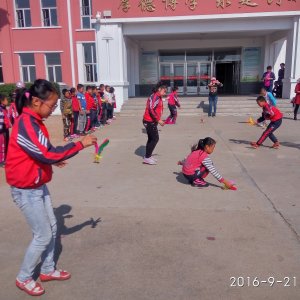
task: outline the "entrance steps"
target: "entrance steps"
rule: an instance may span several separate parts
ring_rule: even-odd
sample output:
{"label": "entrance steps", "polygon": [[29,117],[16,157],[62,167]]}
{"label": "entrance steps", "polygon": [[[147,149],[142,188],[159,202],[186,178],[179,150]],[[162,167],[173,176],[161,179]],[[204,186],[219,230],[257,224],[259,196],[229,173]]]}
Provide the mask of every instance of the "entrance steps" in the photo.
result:
{"label": "entrance steps", "polygon": [[[261,115],[261,108],[257,105],[255,96],[224,96],[220,95],[218,100],[217,113],[219,115],[230,115],[234,116],[241,115]],[[208,97],[179,97],[181,105],[181,109],[178,111],[180,115],[191,116],[205,115],[208,111]],[[143,115],[147,98],[146,97],[142,98],[131,98],[123,104],[120,114],[122,116],[134,116]],[[284,114],[288,114],[293,112],[293,108],[290,100],[284,99],[277,99],[277,106]],[[166,100],[164,106],[165,116],[169,112]]]}

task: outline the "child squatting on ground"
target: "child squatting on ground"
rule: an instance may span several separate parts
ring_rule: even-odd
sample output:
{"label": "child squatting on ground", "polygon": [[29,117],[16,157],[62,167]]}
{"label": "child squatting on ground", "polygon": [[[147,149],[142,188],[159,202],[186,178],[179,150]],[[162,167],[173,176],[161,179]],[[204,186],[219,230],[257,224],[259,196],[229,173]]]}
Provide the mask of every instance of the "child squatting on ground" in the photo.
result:
{"label": "child squatting on ground", "polygon": [[209,186],[209,185],[204,179],[210,172],[219,182],[224,183],[225,187],[230,189],[234,185],[229,181],[225,180],[218,172],[215,168],[211,159],[209,155],[213,153],[216,143],[216,141],[210,137],[206,137],[205,139],[200,139],[198,143],[191,148],[191,152],[183,161],[179,161],[177,165],[182,165],[182,172],[184,176],[189,182],[193,186],[203,188]]}
{"label": "child squatting on ground", "polygon": [[278,129],[281,126],[282,122],[282,118],[283,116],[280,110],[274,106],[269,105],[266,100],[264,96],[259,96],[256,101],[259,106],[263,109],[262,116],[257,121],[257,123],[260,123],[266,120],[270,120],[271,121],[262,135],[257,142],[251,142],[251,146],[256,149],[257,148],[261,145],[263,144],[267,137],[269,137],[274,144],[273,144],[272,148],[277,149],[279,148],[279,144],[278,140],[274,134],[274,131]]}
{"label": "child squatting on ground", "polygon": [[35,81],[29,90],[21,89],[16,97],[16,107],[20,115],[13,127],[9,147],[5,170],[7,182],[11,187],[11,192],[13,200],[20,209],[32,231],[33,238],[26,251],[24,259],[16,279],[16,286],[28,294],[34,296],[44,294],[44,288],[32,278],[35,269],[41,259],[40,281],[65,280],[72,276],[69,272],[55,269],[54,252],[57,227],[57,222],[54,214],[49,191],[46,185],[52,179],[52,165],[63,168],[66,164],[65,160],[70,158],[86,147],[91,146],[97,141],[96,137],[88,135],[76,143],[72,142],[64,146],[54,147],[50,142],[48,132],[42,120],[50,116],[57,106],[58,94],[53,85],[45,80],[40,79]]}

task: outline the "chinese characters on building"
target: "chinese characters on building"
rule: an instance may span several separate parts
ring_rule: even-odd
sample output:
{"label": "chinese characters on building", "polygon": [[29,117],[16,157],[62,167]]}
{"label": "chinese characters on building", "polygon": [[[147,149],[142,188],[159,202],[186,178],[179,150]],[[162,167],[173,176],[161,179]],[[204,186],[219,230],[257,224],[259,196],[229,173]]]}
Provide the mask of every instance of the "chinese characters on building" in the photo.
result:
{"label": "chinese characters on building", "polygon": [[122,10],[126,13],[128,12],[130,7],[129,0],[121,0],[121,2],[119,8],[119,9],[122,8]]}
{"label": "chinese characters on building", "polygon": [[185,3],[188,7],[190,10],[195,10],[197,6],[198,5],[197,0],[186,0]]}
{"label": "chinese characters on building", "polygon": [[224,9],[224,8],[229,6],[231,5],[231,1],[229,0],[217,0],[216,3],[216,7],[218,8],[220,7]]}
{"label": "chinese characters on building", "polygon": [[177,0],[163,0],[164,1],[161,1],[165,3],[165,7],[166,11],[169,7],[174,11],[176,9],[176,5],[178,4]]}
{"label": "chinese characters on building", "polygon": [[140,0],[138,6],[141,8],[142,12],[148,11],[146,12],[151,12],[155,11],[155,6],[153,2],[153,0]]}
{"label": "chinese characters on building", "polygon": [[[158,6],[159,2],[164,5],[165,10],[172,9],[174,12],[181,3],[185,3],[187,8],[193,11],[197,8],[200,9],[199,3],[201,0],[138,0],[138,6],[142,12],[153,12],[162,8]],[[215,4],[217,8],[226,9],[226,8],[235,4],[240,8],[245,7],[256,7],[260,5],[262,1],[266,1],[267,5],[276,5],[281,6],[285,2],[297,2],[297,0],[259,0],[261,1],[255,0],[216,0]],[[120,2],[119,9],[126,13],[127,13],[132,6],[130,2],[133,0],[119,0]],[[203,5],[206,0],[203,0]],[[258,1],[259,3],[254,2]]]}

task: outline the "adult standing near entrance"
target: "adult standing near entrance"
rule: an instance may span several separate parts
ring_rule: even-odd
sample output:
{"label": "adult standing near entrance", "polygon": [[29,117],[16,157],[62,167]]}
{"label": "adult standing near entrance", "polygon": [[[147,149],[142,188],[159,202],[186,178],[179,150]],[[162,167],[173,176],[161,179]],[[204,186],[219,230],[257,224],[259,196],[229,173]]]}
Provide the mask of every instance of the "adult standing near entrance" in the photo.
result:
{"label": "adult standing near entrance", "polygon": [[162,97],[166,95],[167,87],[163,83],[159,82],[154,89],[152,95],[147,99],[146,107],[143,119],[143,124],[146,130],[148,138],[146,146],[146,151],[143,162],[144,164],[155,165],[158,163],[152,156],[152,154],[159,140],[158,127],[157,129],[158,124],[164,127],[164,123],[161,119],[163,111],[163,102]]}
{"label": "adult standing near entrance", "polygon": [[[217,106],[218,96],[218,89],[219,87],[223,87],[223,84],[220,82],[214,77],[212,77],[210,83],[208,84],[209,92],[209,109],[208,116],[211,117],[211,116],[215,117],[216,115]],[[213,109],[213,113],[212,111]]]}
{"label": "adult standing near entrance", "polygon": [[266,90],[268,92],[272,92],[273,88],[273,83],[276,77],[275,76],[274,72],[272,72],[272,66],[268,66],[267,69],[267,71],[263,74],[262,78],[263,82],[263,86]]}
{"label": "adult standing near entrance", "polygon": [[278,94],[277,96],[281,98],[282,98],[282,92],[283,84],[282,80],[284,79],[285,71],[285,63],[281,63],[280,66],[280,68],[278,72],[278,90],[277,94]]}
{"label": "adult standing near entrance", "polygon": [[296,96],[295,94],[294,105],[295,105],[294,112],[294,120],[297,120],[297,115],[300,104],[300,77],[297,81],[297,83],[295,88],[295,92]]}

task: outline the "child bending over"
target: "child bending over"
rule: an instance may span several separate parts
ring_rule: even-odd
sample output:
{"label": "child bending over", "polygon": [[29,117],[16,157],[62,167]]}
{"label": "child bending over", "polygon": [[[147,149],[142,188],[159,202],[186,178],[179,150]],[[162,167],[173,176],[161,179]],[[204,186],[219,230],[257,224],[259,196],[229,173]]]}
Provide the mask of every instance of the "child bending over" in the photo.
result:
{"label": "child bending over", "polygon": [[218,172],[215,168],[209,154],[213,153],[216,144],[215,140],[209,137],[204,138],[206,139],[200,139],[198,143],[194,145],[191,149],[192,152],[182,161],[179,161],[178,164],[182,166],[182,173],[192,186],[201,187],[206,187],[209,185],[204,179],[210,172],[219,182],[224,183],[227,188],[231,188],[233,184],[229,181],[225,180]]}
{"label": "child bending over", "polygon": [[269,137],[274,144],[273,144],[272,148],[277,149],[279,148],[279,144],[278,140],[274,134],[274,131],[278,129],[281,126],[283,114],[281,112],[278,108],[267,103],[265,97],[261,96],[259,96],[256,101],[259,106],[263,109],[262,116],[257,121],[257,123],[260,123],[266,120],[270,120],[271,121],[262,135],[257,142],[251,142],[251,146],[256,149],[257,148],[264,142],[267,137]]}

